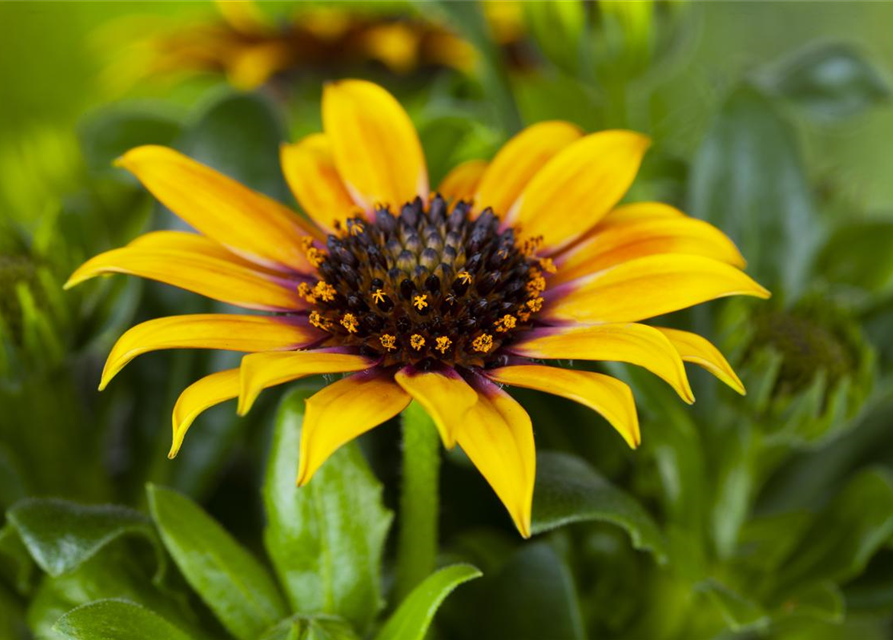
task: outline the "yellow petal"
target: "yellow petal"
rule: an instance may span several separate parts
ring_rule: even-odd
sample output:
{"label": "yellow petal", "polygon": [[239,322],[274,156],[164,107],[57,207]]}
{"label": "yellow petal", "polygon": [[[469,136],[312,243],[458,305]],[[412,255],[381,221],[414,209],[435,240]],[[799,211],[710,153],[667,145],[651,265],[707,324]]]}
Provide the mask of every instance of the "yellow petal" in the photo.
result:
{"label": "yellow petal", "polygon": [[694,398],[685,371],[683,362],[674,346],[661,332],[647,325],[629,323],[560,328],[539,329],[531,332],[530,337],[507,347],[512,353],[536,359],[572,359],[625,362],[643,367],[668,382],[686,403],[692,403]]}
{"label": "yellow petal", "polygon": [[200,348],[250,352],[295,349],[317,341],[326,336],[305,323],[283,317],[215,314],[194,314],[159,318],[138,324],[124,333],[115,344],[105,364],[99,389],[103,390],[115,375],[137,356],[156,350],[190,348]]}
{"label": "yellow petal", "polygon": [[217,300],[246,308],[274,311],[291,311],[307,308],[307,302],[298,296],[295,286],[287,281],[227,260],[187,251],[137,247],[120,248],[103,253],[89,260],[76,270],[65,285],[66,289],[97,276],[113,273],[130,274],[172,285]]}
{"label": "yellow petal", "polygon": [[149,145],[136,148],[124,154],[115,163],[131,171],[157,199],[194,228],[243,256],[270,266],[282,265],[305,273],[311,270],[301,243],[301,237],[307,235],[322,236],[318,230],[285,206],[172,149],[160,146]]}
{"label": "yellow petal", "polygon": [[383,88],[370,82],[358,80],[345,80],[325,85],[322,102],[322,114],[325,133],[330,141],[338,172],[355,200],[368,210],[378,202],[388,203],[396,208],[418,196],[428,197],[428,177],[422,148],[413,124],[397,100]]}
{"label": "yellow petal", "polygon": [[473,199],[475,192],[488,163],[483,160],[471,160],[458,165],[450,171],[440,184],[437,190],[446,201],[457,201],[462,200],[469,201]]}
{"label": "yellow petal", "polygon": [[597,373],[537,365],[516,365],[487,370],[485,374],[490,379],[503,384],[533,389],[564,397],[584,405],[602,415],[620,434],[631,448],[636,448],[640,443],[639,423],[632,391],[627,384],[613,377]]}
{"label": "yellow petal", "polygon": [[196,418],[207,409],[228,400],[236,398],[239,393],[239,369],[230,369],[215,373],[200,379],[188,387],[182,392],[175,405],[172,416],[173,434],[173,442],[168,457],[173,458],[177,455],[186,433]]}
{"label": "yellow petal", "polygon": [[242,257],[231,251],[218,242],[197,233],[180,231],[163,230],[145,233],[128,243],[127,247],[138,247],[144,249],[153,249],[174,250],[194,253],[222,260],[226,260],[256,271],[271,273],[281,278],[292,276],[292,272],[284,268],[277,269],[262,265]]}
{"label": "yellow petal", "polygon": [[713,259],[693,255],[659,254],[631,260],[567,284],[567,294],[561,295],[555,289],[555,296],[544,309],[542,316],[545,320],[589,323],[631,322],[658,316],[722,297],[741,295],[768,298],[771,294],[739,269]]}
{"label": "yellow petal", "polygon": [[525,410],[505,392],[492,383],[485,382],[478,390],[478,402],[465,414],[465,419],[458,423],[455,432],[457,442],[493,489],[508,511],[521,535],[527,539],[530,535],[532,501],[535,476],[535,448],[531,421]]}
{"label": "yellow petal", "polygon": [[288,68],[293,62],[293,53],[287,43],[276,41],[258,43],[233,49],[228,52],[227,69],[227,79],[235,88],[247,91],[251,91],[263,85],[274,75]]}
{"label": "yellow petal", "polygon": [[431,371],[427,372],[408,367],[395,373],[395,381],[408,393],[421,404],[434,421],[439,431],[445,447],[449,449],[455,445],[454,432],[459,422],[463,421],[465,413],[477,402],[477,393],[453,370],[442,372]]}
{"label": "yellow petal", "polygon": [[362,215],[362,210],[358,208],[345,187],[335,166],[330,143],[325,134],[312,134],[293,144],[282,144],[280,151],[281,163],[285,177],[293,193],[303,209],[316,224],[327,231],[333,231],[335,222],[344,222],[347,218]]}
{"label": "yellow petal", "polygon": [[264,389],[296,380],[309,375],[353,372],[367,369],[374,365],[374,361],[358,355],[311,350],[307,351],[255,353],[244,357],[241,363],[241,376],[238,412],[242,416],[248,412],[256,399]]}
{"label": "yellow petal", "polygon": [[697,255],[718,260],[742,269],[746,264],[744,259],[732,241],[715,227],[703,221],[687,217],[667,217],[661,218],[612,224],[561,255],[556,261],[558,273],[551,279],[552,283],[564,282],[584,276],[618,264],[649,255],[672,253],[676,254]]}
{"label": "yellow petal", "polygon": [[548,121],[531,125],[516,135],[503,146],[490,163],[480,180],[475,199],[479,209],[491,207],[497,215],[504,218],[508,216],[513,205],[533,177],[554,157],[581,137],[582,133],[577,126],[563,121]]}
{"label": "yellow petal", "polygon": [[700,366],[710,372],[727,385],[741,395],[747,395],[743,384],[721,352],[709,341],[697,334],[679,330],[654,327],[666,336],[677,350],[683,360]]}
{"label": "yellow petal", "polygon": [[355,374],[329,385],[307,400],[300,446],[300,457],[297,484],[301,486],[309,482],[316,471],[339,447],[400,413],[411,402],[411,397],[387,375],[374,371]]}
{"label": "yellow petal", "polygon": [[553,251],[565,246],[584,234],[604,217],[624,195],[634,180],[644,154],[650,143],[646,137],[634,132],[621,130],[610,130],[589,135],[568,146],[536,174],[522,194],[517,221],[526,237],[543,236],[545,248]]}
{"label": "yellow petal", "polygon": [[636,202],[618,206],[605,215],[598,226],[609,226],[614,224],[638,221],[686,217],[684,213],[673,206],[660,202]]}

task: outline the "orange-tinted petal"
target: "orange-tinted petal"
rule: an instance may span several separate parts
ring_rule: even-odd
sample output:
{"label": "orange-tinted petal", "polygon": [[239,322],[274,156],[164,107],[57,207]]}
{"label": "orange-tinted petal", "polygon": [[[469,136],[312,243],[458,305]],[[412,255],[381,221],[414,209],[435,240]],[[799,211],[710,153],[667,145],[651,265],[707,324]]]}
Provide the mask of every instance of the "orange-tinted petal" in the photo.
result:
{"label": "orange-tinted petal", "polygon": [[363,80],[345,80],[327,84],[323,92],[322,113],[325,132],[331,144],[336,166],[342,179],[355,200],[368,210],[378,202],[388,203],[396,208],[418,196],[427,197],[428,189],[427,170],[421,145],[415,129],[409,117],[394,97],[378,85]]}
{"label": "orange-tinted petal", "polygon": [[636,448],[640,443],[639,423],[632,391],[627,384],[613,377],[598,373],[531,364],[508,366],[488,370],[484,373],[490,379],[503,384],[533,389],[564,397],[584,405],[602,415],[618,432],[631,448]]}
{"label": "orange-tinted petal", "polygon": [[408,366],[395,374],[395,381],[408,393],[419,402],[431,417],[439,431],[445,447],[452,448],[455,444],[454,432],[457,426],[464,418],[465,414],[477,401],[477,393],[453,370],[443,372],[433,371],[422,371]]}
{"label": "orange-tinted petal", "polygon": [[655,327],[667,337],[677,350],[684,361],[699,365],[711,373],[724,383],[741,395],[745,395],[746,391],[743,384],[721,352],[710,342],[698,334],[672,329]]}
{"label": "orange-tinted petal", "polygon": [[571,321],[583,323],[608,323],[638,321],[672,312],[722,297],[741,295],[768,298],[771,294],[739,269],[713,259],[692,255],[660,254],[634,259],[564,285],[565,291],[555,290],[541,317],[549,321]]}
{"label": "orange-tinted petal", "polygon": [[532,501],[535,477],[535,448],[531,421],[524,408],[501,389],[492,383],[482,381],[478,386],[478,401],[466,414],[464,419],[456,425],[455,434],[458,443],[490,485],[505,506],[522,536],[526,538],[530,536]]}
{"label": "orange-tinted petal", "polygon": [[293,277],[292,272],[284,267],[278,269],[259,264],[234,253],[218,242],[198,233],[168,230],[149,232],[135,238],[126,246],[144,249],[152,249],[173,250],[198,254],[234,263],[256,271],[269,273],[280,278],[286,278]]}
{"label": "orange-tinted petal", "polygon": [[539,359],[571,359],[624,362],[644,367],[670,384],[685,402],[692,403],[694,398],[685,371],[683,362],[673,344],[659,331],[646,325],[628,323],[534,330],[529,337],[507,347],[511,352],[522,356]]}
{"label": "orange-tinted petal", "polygon": [[118,339],[106,361],[99,389],[104,389],[113,377],[135,357],[151,351],[167,349],[196,348],[251,352],[296,349],[318,341],[326,336],[305,323],[283,317],[252,315],[195,314],[159,318],[138,324],[127,331]]}
{"label": "orange-tinted petal", "polygon": [[633,259],[650,255],[671,253],[675,254],[698,255],[720,261],[744,269],[745,260],[731,240],[715,227],[703,221],[688,217],[680,216],[611,224],[556,258],[558,273],[551,279],[552,283],[569,281]]}
{"label": "orange-tinted petal", "polygon": [[474,198],[474,195],[482,176],[488,165],[485,160],[470,160],[457,166],[450,171],[440,184],[437,190],[447,201],[457,201],[461,200],[470,201]]}
{"label": "orange-tinted petal", "polygon": [[207,409],[228,400],[236,398],[239,393],[239,369],[230,369],[215,373],[200,379],[188,387],[182,392],[175,405],[172,416],[173,436],[173,442],[168,457],[172,458],[176,456],[181,446],[186,433],[196,418]]}
{"label": "orange-tinted petal", "polygon": [[65,285],[67,289],[96,276],[114,273],[130,274],[172,285],[213,299],[246,308],[274,311],[291,311],[307,308],[307,302],[298,296],[296,289],[286,281],[227,260],[187,251],[147,248],[136,246],[111,250],[89,260],[76,270]]}
{"label": "orange-tinted petal", "polygon": [[495,156],[481,178],[475,199],[479,209],[491,207],[498,216],[506,218],[515,202],[535,175],[554,157],[566,147],[580,138],[582,134],[578,126],[562,121],[548,121],[531,125],[510,139]]}
{"label": "orange-tinted petal", "polygon": [[684,213],[676,208],[664,202],[638,202],[621,205],[610,211],[601,221],[598,225],[606,227],[614,224],[638,221],[685,217]]}
{"label": "orange-tinted petal", "polygon": [[280,151],[281,165],[286,179],[293,193],[303,209],[316,224],[327,231],[333,231],[335,222],[344,222],[347,218],[362,215],[362,210],[358,208],[345,187],[335,166],[330,142],[324,134],[312,134],[293,144],[282,144]]}
{"label": "orange-tinted petal", "polygon": [[132,149],[117,160],[117,164],[131,171],[156,198],[194,228],[243,256],[270,266],[284,266],[303,272],[311,270],[301,243],[301,237],[308,234],[321,237],[320,231],[280,203],[248,188],[236,181],[172,149],[160,146],[149,145]]}
{"label": "orange-tinted petal", "polygon": [[367,369],[374,365],[373,360],[357,355],[333,352],[309,350],[305,351],[256,353],[243,357],[241,364],[241,375],[239,405],[237,410],[240,415],[245,415],[250,409],[256,399],[264,389],[296,380],[309,375],[353,372]]}
{"label": "orange-tinted petal", "polygon": [[624,195],[634,180],[645,152],[650,143],[646,137],[634,132],[621,130],[611,130],[588,135],[567,147],[540,170],[523,191],[517,221],[525,237],[543,236],[545,250],[558,250],[583,235],[604,217]]}
{"label": "orange-tinted petal", "polygon": [[400,413],[411,402],[411,397],[387,375],[375,370],[352,375],[327,386],[307,400],[300,446],[300,457],[297,484],[301,486],[309,482],[316,471],[339,447]]}

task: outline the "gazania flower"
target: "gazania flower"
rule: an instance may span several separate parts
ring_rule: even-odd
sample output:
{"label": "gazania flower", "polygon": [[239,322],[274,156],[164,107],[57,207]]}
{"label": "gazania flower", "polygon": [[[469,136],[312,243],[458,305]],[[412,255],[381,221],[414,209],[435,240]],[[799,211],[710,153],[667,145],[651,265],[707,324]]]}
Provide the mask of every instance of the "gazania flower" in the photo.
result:
{"label": "gazania flower", "polygon": [[558,368],[545,362],[558,359],[617,361],[642,366],[668,382],[685,402],[694,401],[683,363],[697,363],[740,392],[744,389],[724,358],[709,342],[693,333],[644,325],[643,320],[727,295],[770,295],[740,270],[745,263],[733,243],[715,228],[658,202],[616,206],[635,177],[649,140],[635,132],[615,130],[586,135],[566,122],[539,122],[516,135],[490,162],[474,161],[458,166],[435,190],[430,190],[423,151],[411,121],[396,100],[381,87],[364,81],[343,81],[326,86],[322,104],[324,131],[282,148],[283,172],[310,220],[169,148],[139,146],[119,159],[160,201],[200,232],[155,231],[88,261],[71,276],[69,287],[101,274],[129,272],[267,315],[189,315],[155,319],[128,330],[111,350],[100,389],[135,356],[157,349],[208,348],[249,352],[238,368],[205,376],[184,391],[173,410],[174,456],[195,416],[211,406],[236,397],[243,415],[263,389],[314,374],[347,374],[307,400],[297,480],[303,485],[338,447],[400,413],[414,398],[430,413],[447,448],[459,444],[494,489],[523,535],[529,535],[535,468],[534,431],[526,411],[503,389],[503,385],[537,389],[576,400],[603,415],[632,448],[640,443],[639,427],[632,395],[625,383],[600,373]]}

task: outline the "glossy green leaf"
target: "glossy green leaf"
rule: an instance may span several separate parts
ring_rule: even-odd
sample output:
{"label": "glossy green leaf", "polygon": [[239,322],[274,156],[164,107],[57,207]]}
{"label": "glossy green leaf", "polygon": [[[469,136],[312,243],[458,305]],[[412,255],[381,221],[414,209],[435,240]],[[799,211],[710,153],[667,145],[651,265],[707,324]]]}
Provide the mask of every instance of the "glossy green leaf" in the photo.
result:
{"label": "glossy green leaf", "polygon": [[314,391],[296,389],[283,398],[276,421],[276,429],[264,489],[264,497],[268,521],[265,537],[265,544],[293,608],[303,613],[330,613],[347,619],[359,630],[365,630],[381,606],[381,561],[385,539],[393,516],[382,504],[382,488],[354,443],[344,446],[325,463],[305,487],[299,488],[295,485],[305,401]]}
{"label": "glossy green leaf", "polygon": [[696,586],[697,590],[706,594],[713,604],[718,608],[729,627],[734,631],[740,631],[746,629],[758,629],[767,626],[769,618],[761,606],[757,603],[734,591],[716,580],[710,579]]}
{"label": "glossy green leaf", "polygon": [[346,620],[333,616],[321,615],[313,616],[298,615],[283,621],[262,635],[258,640],[360,640]]}
{"label": "glossy green leaf", "polygon": [[548,638],[567,640],[582,640],[585,636],[578,597],[569,567],[547,543],[533,543],[522,546],[507,563],[495,580],[488,583],[475,611],[465,613],[471,623],[476,624],[479,630],[473,637],[491,640],[541,640]]}
{"label": "glossy green leaf", "polygon": [[776,105],[755,89],[745,85],[731,94],[715,119],[695,156],[690,175],[687,213],[715,224],[735,241],[748,261],[748,272],[775,293],[795,297],[801,292],[818,235],[813,201],[801,162],[797,138],[790,124],[779,114]]}
{"label": "glossy green leaf", "polygon": [[446,597],[457,587],[463,583],[481,576],[481,571],[470,565],[459,564],[442,569],[428,577],[410,593],[376,636],[376,640],[423,640],[437,610]]}
{"label": "glossy green leaf", "polygon": [[99,174],[106,174],[117,171],[119,175],[127,175],[122,170],[113,168],[113,161],[127,151],[138,146],[152,144],[170,146],[182,132],[179,118],[165,105],[145,105],[116,106],[98,111],[85,118],[79,129],[79,134],[81,149],[89,169]]}
{"label": "glossy green leaf", "polygon": [[82,505],[58,499],[38,499],[34,498],[21,501],[8,511],[7,516],[37,564],[49,575],[57,576],[74,570],[108,544],[125,535],[138,535],[149,541],[155,549],[158,560],[158,576],[162,576],[166,560],[150,521],[141,513],[128,508],[114,505]]}
{"label": "glossy green leaf", "polygon": [[570,523],[585,521],[600,521],[615,524],[626,530],[635,548],[650,551],[661,563],[666,560],[665,542],[655,522],[644,508],[633,498],[607,481],[582,460],[569,454],[554,452],[538,452],[537,474],[534,496],[532,530],[534,534],[545,532]]}
{"label": "glossy green leaf", "polygon": [[855,476],[818,516],[778,572],[777,591],[781,594],[790,592],[810,583],[826,581],[842,582],[859,574],[874,554],[893,534],[893,480],[884,470],[868,469]]}
{"label": "glossy green leaf", "polygon": [[54,629],[69,639],[77,640],[192,640],[190,636],[152,611],[130,601],[115,599],[107,599],[86,604],[67,613],[59,619]]}
{"label": "glossy green leaf", "polygon": [[280,114],[271,101],[258,94],[239,94],[225,92],[210,103],[187,130],[178,146],[183,152],[250,187],[283,202],[291,201],[291,196],[282,173],[279,160],[279,145],[288,139]]}
{"label": "glossy green leaf", "polygon": [[269,572],[223,528],[190,499],[174,491],[149,484],[147,490],[151,512],[160,532],[165,546],[188,582],[232,634],[241,640],[254,640],[259,634],[286,615],[287,609]]}
{"label": "glossy green leaf", "polygon": [[805,50],[797,52],[782,63],[771,75],[769,81],[772,89],[804,110],[809,115],[819,120],[832,121],[853,116],[889,100],[891,92],[888,82],[877,68],[856,49],[845,43],[833,43],[820,46],[810,46]]}

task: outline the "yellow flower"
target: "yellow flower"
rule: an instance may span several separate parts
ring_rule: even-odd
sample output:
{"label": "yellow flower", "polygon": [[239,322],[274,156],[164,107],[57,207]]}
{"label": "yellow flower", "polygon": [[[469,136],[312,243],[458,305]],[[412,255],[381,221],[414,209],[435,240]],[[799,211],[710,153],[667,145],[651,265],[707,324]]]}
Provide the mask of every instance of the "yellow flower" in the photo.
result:
{"label": "yellow flower", "polygon": [[[200,233],[157,231],[89,260],[70,277],[68,287],[102,274],[127,273],[167,283],[223,302],[279,315],[187,315],[151,320],[128,330],[111,350],[100,389],[135,356],[161,348],[211,348],[248,352],[238,368],[213,374],[187,387],[173,408],[173,456],[192,422],[206,408],[236,397],[244,415],[263,389],[313,374],[353,373],[321,390],[307,402],[297,480],[302,486],[339,446],[400,413],[413,398],[430,413],[447,448],[458,443],[491,485],[524,536],[529,535],[536,455],[530,417],[501,385],[532,388],[572,399],[598,411],[633,448],[640,443],[639,424],[630,387],[611,376],[538,363],[551,360],[608,360],[640,365],[668,382],[686,403],[694,401],[683,363],[700,365],[743,394],[741,383],[716,347],[696,334],[646,325],[642,321],[724,296],[747,295],[765,298],[770,294],[741,271],[745,262],[733,243],[717,229],[664,204],[647,202],[616,206],[635,177],[649,141],[640,134],[617,130],[586,134],[564,121],[533,124],[509,141],[492,160],[461,165],[431,194],[422,147],[409,117],[389,92],[370,82],[349,80],[326,85],[322,103],[324,131],[282,148],[283,172],[308,218],[166,147],[148,146],[132,149],[119,160],[164,204]],[[447,220],[463,244],[460,249],[429,249],[421,239],[443,231]],[[322,281],[337,291],[330,301],[300,295],[296,282]],[[363,211],[361,232],[353,233],[358,208]],[[424,315],[412,301],[427,295]],[[308,247],[317,250],[320,264],[308,260]],[[503,332],[486,333],[502,317]],[[537,268],[547,257],[555,270]],[[489,260],[503,250],[503,260]]]}

